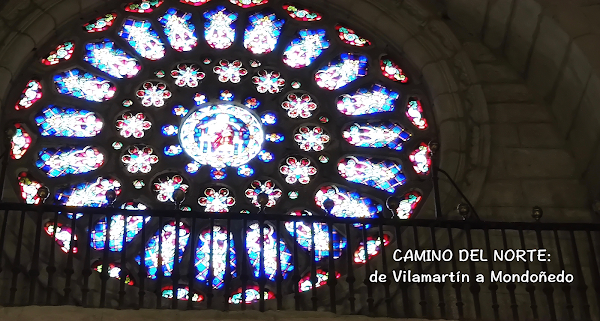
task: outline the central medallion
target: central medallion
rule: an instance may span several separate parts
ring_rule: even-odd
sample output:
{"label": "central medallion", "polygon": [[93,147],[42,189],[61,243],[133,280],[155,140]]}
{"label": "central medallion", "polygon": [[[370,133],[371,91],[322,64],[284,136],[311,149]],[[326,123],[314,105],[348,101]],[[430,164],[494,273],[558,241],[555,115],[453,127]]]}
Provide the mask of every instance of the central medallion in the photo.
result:
{"label": "central medallion", "polygon": [[204,107],[190,113],[181,126],[179,134],[182,148],[189,156],[202,165],[209,165],[215,168],[236,167],[247,163],[259,154],[264,140],[264,134],[260,122],[252,113],[245,109],[231,104],[220,104]]}

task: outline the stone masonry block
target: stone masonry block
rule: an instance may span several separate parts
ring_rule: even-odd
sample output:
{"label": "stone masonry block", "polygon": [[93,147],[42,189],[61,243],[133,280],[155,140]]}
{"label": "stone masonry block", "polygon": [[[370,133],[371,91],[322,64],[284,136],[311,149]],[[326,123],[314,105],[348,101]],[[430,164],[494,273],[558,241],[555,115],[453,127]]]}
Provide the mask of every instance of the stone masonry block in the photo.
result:
{"label": "stone masonry block", "polygon": [[522,84],[483,84],[483,90],[489,104],[491,103],[516,102],[514,103],[528,102],[532,101],[531,95],[526,85]]}
{"label": "stone masonry block", "polygon": [[519,80],[520,77],[511,67],[504,63],[490,64],[492,63],[483,63],[481,64],[476,64],[475,69],[479,78],[481,82],[488,83],[514,82]]}
{"label": "stone masonry block", "polygon": [[3,67],[0,67],[0,101],[6,101],[6,95],[11,85],[12,77],[12,73],[7,69]]}
{"label": "stone masonry block", "polygon": [[32,52],[35,45],[32,39],[28,35],[22,34],[18,34],[8,43],[0,49],[0,65],[5,67],[10,70],[12,74],[17,74],[21,68],[23,64],[28,58]]}
{"label": "stone masonry block", "polygon": [[510,123],[533,122],[552,122],[553,119],[545,106],[537,104],[519,103],[498,103],[498,104],[489,104],[490,121],[493,123],[503,123],[507,122]]}
{"label": "stone masonry block", "polygon": [[530,48],[533,44],[533,38],[539,19],[542,9],[541,5],[534,0],[522,0],[515,2],[514,14],[509,26],[507,42],[505,49],[505,53],[508,59],[518,72],[524,72],[525,70]]}
{"label": "stone masonry block", "polygon": [[519,180],[495,180],[493,181],[489,181],[484,184],[480,200],[478,203],[479,206],[526,206],[527,204],[525,200],[523,191]]}
{"label": "stone masonry block", "polygon": [[523,181],[523,191],[528,203],[534,205],[544,207],[564,207],[568,208],[581,207],[586,207],[590,204],[587,190],[580,180],[573,179],[573,180],[564,179],[556,180],[551,179],[545,180],[527,180]]}
{"label": "stone masonry block", "polygon": [[403,46],[403,50],[410,61],[419,71],[427,64],[439,59],[439,57],[432,56],[434,55],[423,43],[428,41],[422,37],[417,36],[411,38],[405,42]]}
{"label": "stone masonry block", "polygon": [[488,175],[489,179],[523,178],[572,178],[576,174],[574,159],[566,149],[544,149],[522,148],[495,148],[491,150],[490,165],[490,171]]}
{"label": "stone masonry block", "polygon": [[37,48],[41,45],[47,40],[50,35],[54,33],[55,27],[54,22],[54,18],[38,9],[39,15],[36,11],[36,16],[34,21],[24,28],[24,33],[30,36],[34,41]]}
{"label": "stone masonry block", "polygon": [[65,0],[52,7],[47,10],[47,13],[54,18],[56,26],[57,28],[70,20],[70,19],[79,14],[80,10],[80,4],[78,0]]}
{"label": "stone masonry block", "polygon": [[451,93],[456,92],[458,89],[456,81],[453,74],[448,65],[446,61],[441,61],[433,63],[426,65],[423,69],[423,75],[432,96],[435,97],[440,94]]}
{"label": "stone masonry block", "polygon": [[509,147],[519,147],[520,143],[516,124],[503,123],[505,124],[491,124],[491,138],[492,146]]}
{"label": "stone masonry block", "polygon": [[558,148],[565,147],[566,143],[565,141],[556,130],[556,126],[552,123],[534,124],[536,123],[522,123],[518,125],[518,131],[520,143],[524,147],[547,148]]}
{"label": "stone masonry block", "polygon": [[488,0],[447,0],[446,4],[449,17],[463,26],[472,34],[476,35],[480,35],[482,30],[485,16],[488,4]]}
{"label": "stone masonry block", "polygon": [[[576,160],[577,169],[579,173],[583,173],[590,164],[590,160],[592,156],[593,150],[592,146],[597,146],[600,136],[600,126],[597,118],[593,116],[595,112],[592,110],[597,108],[597,104],[584,99],[571,126],[571,128],[567,139],[568,143],[574,152],[573,154]],[[592,164],[592,166],[599,166],[596,164]]]}
{"label": "stone masonry block", "polygon": [[511,8],[515,0],[509,0],[505,1],[489,1],[488,18],[486,25],[484,27],[484,37],[483,42],[492,48],[500,48],[504,42],[506,31],[511,12]]}

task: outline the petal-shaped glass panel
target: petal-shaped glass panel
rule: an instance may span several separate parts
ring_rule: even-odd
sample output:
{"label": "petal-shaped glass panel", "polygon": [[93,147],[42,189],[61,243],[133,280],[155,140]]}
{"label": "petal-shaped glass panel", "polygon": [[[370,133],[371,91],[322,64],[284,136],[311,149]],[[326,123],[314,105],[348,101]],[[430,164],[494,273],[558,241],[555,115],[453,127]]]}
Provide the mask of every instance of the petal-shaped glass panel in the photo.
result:
{"label": "petal-shaped glass panel", "polygon": [[[107,268],[109,277],[112,278],[119,280],[121,279],[121,268],[119,264],[113,263],[108,263]],[[99,273],[102,273],[103,265],[103,263],[99,260],[92,265],[92,269]],[[133,280],[127,272],[126,271],[125,280],[125,284],[132,286],[134,285],[134,281]]]}
{"label": "petal-shaped glass panel", "polygon": [[[325,258],[329,257],[329,229],[327,223],[312,223],[312,231],[311,228],[311,224],[298,221],[289,221],[284,223],[286,229],[290,234],[298,243],[302,247],[307,251],[311,252],[313,249],[313,244],[311,234],[314,233],[315,255],[314,260],[319,261]],[[347,244],[346,239],[334,229],[333,232],[333,258],[337,259],[342,255],[343,251]],[[295,211],[290,213],[290,215],[297,216],[313,216],[309,211]]]}
{"label": "petal-shaped glass panel", "polygon": [[336,25],[336,29],[338,32],[339,38],[345,43],[354,46],[359,47],[363,47],[370,46],[371,42],[368,39],[358,36],[355,31],[346,27],[340,25]]}
{"label": "petal-shaped glass panel", "polygon": [[263,226],[262,245],[261,244],[260,225],[257,223],[252,223],[246,231],[246,248],[253,270],[254,277],[260,277],[262,269],[260,260],[261,254],[261,246],[264,254],[264,276],[273,281],[278,273],[277,260],[277,246],[279,247],[280,255],[280,266],[283,278],[286,278],[289,273],[294,269],[291,253],[283,240],[280,240],[278,245],[276,239],[277,237],[273,227],[267,224]]}
{"label": "petal-shaped glass panel", "polygon": [[200,6],[210,1],[211,0],[180,0],[181,3],[183,3],[195,6]]}
{"label": "petal-shaped glass panel", "polygon": [[[121,251],[123,247],[123,238],[125,230],[125,220],[127,222],[125,240],[126,243],[130,243],[133,239],[142,229],[144,224],[148,223],[152,217],[136,216],[127,216],[127,221],[123,214],[112,215],[111,220],[109,238],[109,250],[115,252]],[[91,234],[91,246],[96,250],[103,250],[105,247],[107,228],[107,218],[104,218],[97,222]],[[136,209],[143,209],[138,206]],[[143,204],[139,204],[145,208]]]}
{"label": "petal-shaped glass panel", "polygon": [[[378,254],[383,246],[387,246],[389,243],[389,238],[387,235],[383,235],[383,241],[381,237],[374,238],[372,237],[367,237],[367,242],[366,251],[368,255],[368,259],[370,259]],[[366,259],[364,242],[360,242],[359,246],[355,252],[353,257],[355,263],[362,264],[366,263],[367,259]]]}
{"label": "petal-shaped glass panel", "polygon": [[[177,300],[188,301],[190,292],[188,286],[179,286],[177,289]],[[162,288],[162,297],[168,299],[172,299],[174,290],[173,291],[173,286],[169,285]],[[201,302],[204,300],[204,296],[198,293],[193,293],[192,296],[191,300],[194,302]]]}
{"label": "petal-shaped glass panel", "polygon": [[28,204],[34,204],[36,205],[40,203],[41,199],[37,194],[38,190],[42,187],[41,183],[35,180],[26,172],[21,172],[18,178],[18,182],[20,189],[22,199]]}
{"label": "petal-shaped glass panel", "polygon": [[100,133],[104,124],[95,113],[91,111],[80,109],[60,107],[51,105],[45,108],[35,117],[35,121],[41,135],[44,136],[67,137],[93,137]]}
{"label": "petal-shaped glass panel", "polygon": [[12,159],[21,159],[28,150],[32,143],[32,139],[28,132],[24,128],[23,124],[18,123],[14,125],[15,129],[14,135],[11,138],[11,143],[10,154]]}
{"label": "petal-shaped glass panel", "polygon": [[367,75],[368,67],[368,57],[357,54],[345,53],[338,58],[329,63],[329,64],[318,71],[315,75],[315,80],[318,86],[324,89],[331,90],[335,90],[341,88],[358,79]]}
{"label": "petal-shaped glass panel", "polygon": [[176,189],[182,189],[185,193],[190,185],[186,184],[182,176],[178,175],[174,175],[172,176],[167,176],[163,178],[159,178],[154,182],[153,187],[154,192],[157,194],[157,199],[161,202],[168,202],[166,201],[174,202],[173,195]]}
{"label": "petal-shaped glass panel", "polygon": [[370,90],[365,88],[358,89],[355,94],[345,94],[339,97],[337,103],[337,107],[339,111],[346,115],[352,116],[355,115],[367,115],[394,111],[395,101],[400,97],[399,93],[392,91],[381,85],[375,83]]}
{"label": "petal-shaped glass panel", "polygon": [[165,53],[164,45],[156,32],[152,27],[150,21],[144,20],[126,19],[121,30],[119,31],[119,35],[124,39],[143,57],[150,60],[158,60],[164,57]]}
{"label": "petal-shaped glass panel", "polygon": [[351,192],[342,187],[334,185],[328,185],[320,188],[315,195],[315,203],[325,211],[324,202],[330,198],[334,203],[334,206],[331,210],[331,215],[344,218],[346,217],[355,218],[373,218],[380,214],[383,209],[382,205],[370,198],[359,194],[355,192]]}
{"label": "petal-shaped glass panel", "polygon": [[[304,292],[312,290],[313,286],[312,281],[312,275],[310,271],[304,275],[298,283],[299,292]],[[327,284],[329,277],[329,273],[321,269],[316,269],[316,278],[315,287],[318,288]],[[338,272],[335,273],[337,279],[341,277],[341,274]]]}
{"label": "petal-shaped glass panel", "polygon": [[243,8],[247,8],[262,5],[268,3],[268,0],[229,0],[231,3],[239,6]]}
{"label": "petal-shaped glass panel", "polygon": [[[245,293],[245,304],[249,304],[257,302],[260,300],[260,286],[247,286]],[[229,304],[239,304],[244,303],[242,295],[242,288],[239,288],[236,293],[233,294],[229,299]],[[275,298],[274,293],[267,289],[263,293],[263,300],[267,300]],[[230,0],[233,1],[235,0]]]}
{"label": "petal-shaped glass panel", "polygon": [[108,205],[108,201],[105,193],[110,190],[114,190],[117,196],[121,193],[121,183],[115,179],[102,177],[98,177],[96,180],[88,182],[81,183],[64,188],[59,188],[56,195],[56,199],[59,204],[69,206],[79,206],[100,207]]}
{"label": "petal-shaped glass panel", "polygon": [[83,25],[84,30],[89,33],[101,32],[106,30],[112,26],[117,17],[117,14],[113,12],[114,13],[109,13],[102,17],[97,17],[99,18],[94,19]]}
{"label": "petal-shaped glass panel", "polygon": [[23,91],[18,102],[15,106],[16,110],[28,109],[43,96],[42,87],[41,83],[36,80],[30,80]]}
{"label": "petal-shaped glass panel", "polygon": [[225,7],[219,6],[214,10],[205,12],[203,17],[207,20],[205,23],[205,38],[210,47],[217,49],[226,49],[230,47],[235,39],[235,28],[234,23],[238,17],[237,13],[228,11]]}
{"label": "petal-shaped glass panel", "polygon": [[217,190],[212,188],[208,188],[204,190],[204,195],[198,199],[199,206],[205,207],[205,212],[215,213],[219,212],[224,213],[229,211],[229,208],[235,204],[235,198],[230,195],[229,189],[223,187]]}
{"label": "petal-shaped glass panel", "polygon": [[383,56],[380,61],[381,70],[384,76],[394,81],[402,83],[407,83],[409,79],[397,63],[396,63],[387,56]]}
{"label": "petal-shaped glass panel", "polygon": [[42,63],[49,66],[51,65],[55,65],[61,62],[69,60],[72,57],[75,47],[74,42],[68,41],[63,43],[56,47],[56,49],[50,52],[48,56],[42,59]]}
{"label": "petal-shaped glass panel", "polygon": [[70,147],[60,148],[44,148],[39,152],[36,166],[41,170],[49,177],[58,177],[68,175],[73,175],[87,173],[95,170],[99,168],[104,164],[105,156],[96,148],[91,146],[87,146],[83,148]]}
{"label": "petal-shaped glass panel", "polygon": [[428,123],[425,117],[424,118],[424,113],[422,105],[420,99],[414,98],[409,99],[407,106],[406,113],[407,116],[414,126],[421,130],[424,130],[428,128]]}
{"label": "petal-shaped glass panel", "polygon": [[125,11],[139,13],[149,13],[163,4],[164,0],[140,0],[138,1],[132,2],[128,4],[125,8]]}
{"label": "petal-shaped glass panel", "polygon": [[409,140],[411,135],[399,124],[390,122],[378,122],[376,123],[355,123],[344,130],[343,135],[347,142],[355,146],[370,148],[387,148],[399,151],[403,149],[403,143]]}
{"label": "petal-shaped glass panel", "polygon": [[271,52],[275,49],[281,32],[281,29],[285,21],[277,18],[277,16],[273,13],[269,14],[261,13],[260,12],[249,16],[249,24],[246,29],[244,35],[244,47],[254,54],[263,54]]}
{"label": "petal-shaped glass panel", "polygon": [[75,68],[54,76],[54,83],[59,93],[81,99],[97,102],[101,102],[109,100],[115,95],[116,88],[114,84],[103,78],[95,76],[80,69]]}
{"label": "petal-shaped glass panel", "polygon": [[116,78],[131,78],[137,75],[141,69],[141,66],[137,60],[116,46],[114,42],[109,39],[98,42],[94,42],[86,44],[86,52],[83,59],[88,62],[94,67]]}
{"label": "petal-shaped glass panel", "polygon": [[410,192],[406,193],[400,202],[395,214],[397,218],[402,219],[409,219],[414,213],[414,211],[422,199],[421,193],[414,191]]}
{"label": "petal-shaped glass panel", "polygon": [[298,32],[298,38],[293,39],[284,52],[283,57],[284,63],[293,68],[301,68],[306,67],[313,63],[323,52],[325,49],[329,48],[330,44],[326,37],[326,31],[323,29],[313,30],[303,29]]}
{"label": "petal-shaped glass panel", "polygon": [[417,174],[426,175],[429,173],[431,165],[432,160],[431,159],[431,151],[428,145],[422,142],[417,149],[412,152],[409,156],[410,161],[413,165],[413,167]]}
{"label": "petal-shaped glass panel", "polygon": [[68,253],[71,251],[71,238],[73,237],[74,242],[73,253],[77,253],[78,249],[76,245],[77,243],[77,235],[72,235],[72,230],[70,226],[66,224],[58,223],[57,222],[56,227],[53,222],[47,222],[44,228],[47,234],[55,239],[56,242],[60,247],[63,252]]}
{"label": "petal-shaped glass panel", "polygon": [[184,52],[191,51],[197,44],[197,39],[195,31],[196,29],[193,23],[191,23],[192,14],[187,12],[181,11],[174,8],[167,9],[167,13],[158,19],[163,27],[172,48],[180,52]]}
{"label": "petal-shaped glass panel", "polygon": [[[157,277],[160,254],[162,265],[162,270],[163,276],[171,276],[174,266],[175,256],[178,242],[179,244],[177,254],[180,263],[189,239],[189,227],[180,221],[177,234],[177,223],[174,221],[168,223],[149,240],[145,248],[145,252],[144,263],[147,269],[147,274],[149,278],[154,279]],[[138,255],[135,259],[138,264],[142,264],[141,262],[142,258]]]}
{"label": "petal-shaped glass panel", "polygon": [[369,186],[392,193],[394,193],[397,187],[405,184],[406,178],[402,171],[402,167],[399,163],[387,160],[377,160],[370,158],[355,156],[347,156],[338,163],[338,171],[340,175],[348,181]]}
{"label": "petal-shaped glass panel", "polygon": [[299,7],[292,5],[284,5],[283,8],[289,15],[289,16],[298,21],[308,21],[306,22],[318,21],[322,19],[321,14],[308,9]]}
{"label": "petal-shaped glass panel", "polygon": [[[227,254],[227,245],[228,232],[224,227],[216,225],[213,228],[212,236],[209,229],[202,231],[199,236],[199,240],[195,255],[196,279],[200,281],[210,282],[208,279],[211,262],[211,254],[212,256],[212,286],[216,289],[223,287],[227,268],[227,260],[229,260],[229,270],[232,277],[236,277],[236,258],[234,245],[233,234],[229,232],[229,254]],[[211,241],[212,243],[212,253],[211,250]]]}

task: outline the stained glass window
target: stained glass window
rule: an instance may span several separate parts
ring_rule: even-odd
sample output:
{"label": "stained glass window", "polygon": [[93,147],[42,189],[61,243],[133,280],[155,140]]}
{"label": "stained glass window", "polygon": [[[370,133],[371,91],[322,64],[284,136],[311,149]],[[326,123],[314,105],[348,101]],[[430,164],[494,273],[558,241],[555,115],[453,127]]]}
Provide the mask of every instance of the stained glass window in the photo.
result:
{"label": "stained glass window", "polygon": [[[368,255],[368,259],[370,259],[378,254],[383,246],[387,246],[389,243],[389,237],[384,234],[383,239],[380,237],[374,238],[369,236],[367,239],[366,251]],[[353,259],[355,263],[363,264],[366,263],[367,259],[365,255],[365,247],[364,242],[361,242],[358,247],[354,254],[354,258]]]}
{"label": "stained glass window", "polygon": [[73,235],[71,227],[65,224],[59,223],[55,224],[52,222],[47,222],[45,225],[45,230],[48,235],[54,238],[56,242],[60,248],[63,252],[68,253],[71,251],[71,239],[73,238],[74,244],[75,242],[72,252],[77,254],[78,248],[76,247],[77,235]]}
{"label": "stained glass window", "polygon": [[[312,275],[310,271],[299,281],[298,286],[299,292],[304,292],[312,290],[313,286],[312,279]],[[321,269],[316,269],[316,277],[317,281],[315,283],[315,287],[318,288],[327,284],[329,277],[329,273]],[[336,279],[341,277],[341,274],[339,272],[335,272]]]}
{"label": "stained glass window", "polygon": [[267,224],[263,227],[262,239],[260,232],[261,228],[259,223],[252,223],[246,232],[246,248],[249,258],[251,266],[252,265],[255,277],[261,277],[261,252],[265,254],[262,260],[264,264],[264,276],[273,281],[274,281],[278,271],[277,263],[278,261],[277,256],[279,246],[279,257],[281,273],[284,278],[295,268],[292,262],[292,256],[284,241],[280,239],[278,244],[276,233],[273,227]]}
{"label": "stained glass window", "polygon": [[[121,268],[119,264],[113,263],[108,263],[107,268],[108,266],[108,276],[115,279],[120,280],[121,278]],[[92,265],[92,269],[98,272],[98,273],[102,273],[103,269],[103,264],[101,261],[97,261]],[[125,280],[125,284],[128,285],[132,286],[135,284],[133,280],[128,273],[127,275],[126,273]]]}
{"label": "stained glass window", "polygon": [[[242,293],[243,289],[239,288],[229,299],[229,303],[234,304],[239,304],[244,303],[249,304],[260,301],[260,287],[256,286],[250,286],[246,288],[245,295],[245,302],[243,302],[243,298]],[[272,292],[267,289],[263,293],[263,300],[267,300],[275,298],[275,296]],[[232,0],[230,1],[236,1]]]}
{"label": "stained glass window", "polygon": [[[196,277],[199,281],[204,281],[209,282],[208,276],[211,265],[211,255],[212,257],[212,286],[216,289],[223,287],[225,280],[226,272],[229,271],[232,277],[236,277],[236,260],[233,233],[228,234],[226,229],[221,226],[214,226],[212,234],[210,229],[201,232],[199,236],[198,246],[195,253],[195,264],[197,272]],[[227,260],[229,260],[229,267],[227,267]],[[229,246],[229,255],[227,255],[228,247]],[[227,242],[229,236],[229,245]],[[212,252],[211,249],[211,241],[212,243]]]}
{"label": "stained glass window", "polygon": [[[372,218],[384,216],[382,203],[393,193],[401,201],[393,219],[413,218],[428,195],[431,152],[426,144],[436,134],[424,85],[418,82],[406,86],[412,67],[375,34],[363,34],[359,26],[340,24],[340,13],[317,1],[304,8],[292,2],[257,0],[130,0],[84,21],[75,21],[49,43],[40,45],[42,56],[31,57],[29,67],[11,91],[17,94],[6,103],[16,108],[7,121],[16,130],[10,134],[9,169],[18,199],[30,205],[43,202],[36,193],[45,185],[52,194],[46,202],[59,205],[121,208],[108,216],[94,215],[90,229],[84,229],[88,216],[71,209],[60,210],[57,239],[64,252],[71,248],[70,236],[82,238],[95,260],[106,250],[112,258],[106,267],[111,277],[121,277],[120,267],[132,267],[135,262],[148,268],[148,277],[169,276],[180,259],[192,275],[179,275],[182,283],[146,284],[149,290],[169,298],[203,301],[197,287],[222,289],[229,278],[236,289],[242,262],[250,269],[246,303],[257,302],[259,294],[256,277],[263,274],[271,281],[298,271],[300,292],[325,285],[329,276],[323,265],[329,259],[353,259],[362,238],[306,217],[286,217],[278,228],[265,221],[264,231],[257,222],[257,212],[299,215],[326,215],[325,200],[334,200],[330,215],[342,218]],[[172,219],[157,220],[140,211],[148,207],[161,211],[192,211],[181,217],[180,236]],[[221,213],[245,214],[250,225],[226,228]],[[193,212],[215,213],[214,231],[204,222],[191,228]],[[306,259],[314,259],[320,263],[314,286],[306,269]],[[242,303],[241,291],[230,287],[225,294],[234,303]],[[264,238],[265,262],[260,265],[260,237]],[[132,261],[115,261],[126,248]],[[367,224],[351,224],[373,235]],[[74,218],[77,236],[65,222]],[[299,252],[298,262],[291,262],[294,246]],[[378,246],[375,237],[363,247]],[[281,266],[277,261],[277,250],[281,252]],[[266,194],[265,208],[259,203]],[[78,261],[86,251],[80,248]],[[267,300],[274,293],[265,290]]]}

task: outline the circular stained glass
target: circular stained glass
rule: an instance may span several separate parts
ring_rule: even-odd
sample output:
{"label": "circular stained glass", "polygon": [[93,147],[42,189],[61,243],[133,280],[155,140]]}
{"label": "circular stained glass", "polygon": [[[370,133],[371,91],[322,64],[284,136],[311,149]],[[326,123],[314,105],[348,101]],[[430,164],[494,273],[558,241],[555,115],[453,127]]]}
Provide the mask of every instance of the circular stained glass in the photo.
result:
{"label": "circular stained glass", "polygon": [[264,134],[259,120],[250,112],[241,107],[229,104],[213,105],[204,107],[192,112],[183,122],[179,135],[182,147],[186,154],[202,165],[208,165],[218,168],[229,166],[235,167],[245,164],[258,155],[264,141]]}

